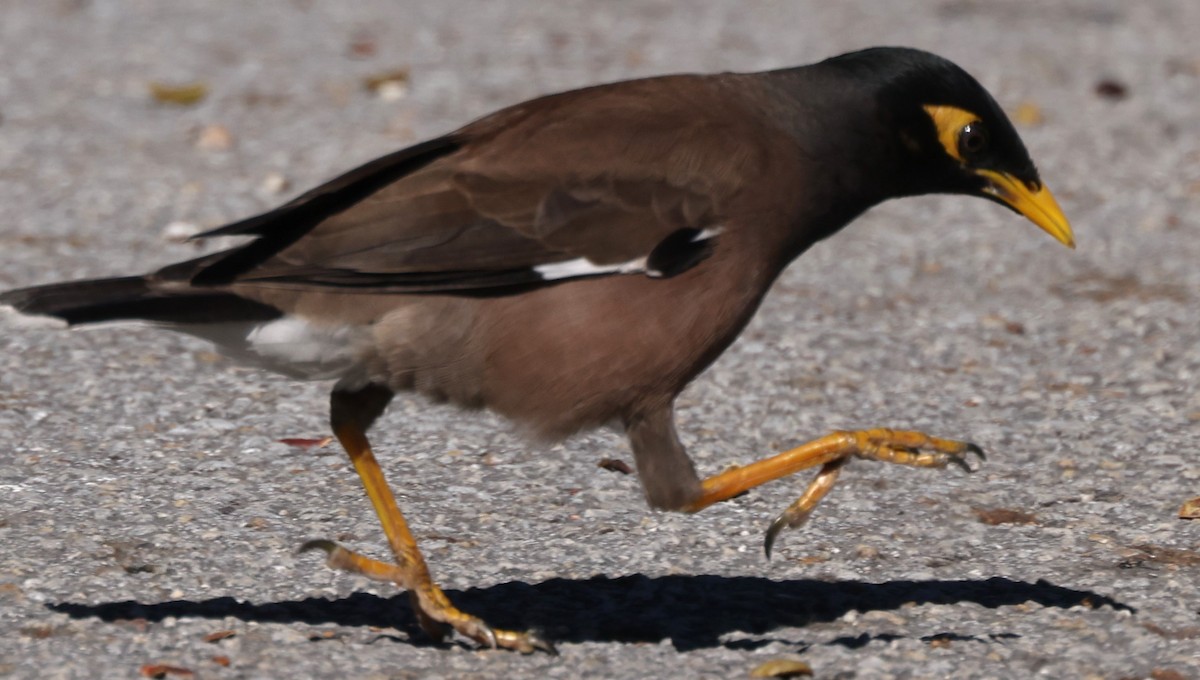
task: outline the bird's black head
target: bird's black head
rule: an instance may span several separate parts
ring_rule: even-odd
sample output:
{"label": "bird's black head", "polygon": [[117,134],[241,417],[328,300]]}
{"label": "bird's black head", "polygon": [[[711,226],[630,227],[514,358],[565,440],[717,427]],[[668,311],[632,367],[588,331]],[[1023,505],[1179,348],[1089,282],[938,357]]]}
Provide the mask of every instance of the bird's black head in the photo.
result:
{"label": "bird's black head", "polygon": [[1064,244],[1074,247],[1070,225],[1040,178],[1036,168],[1011,122],[988,92],[970,75],[948,60],[923,51],[906,48],[880,47],[847,54],[824,61],[820,66],[849,75],[860,86],[865,86],[876,98],[878,113],[892,138],[900,160],[899,194],[956,193],[979,196],[993,200],[1023,215]]}

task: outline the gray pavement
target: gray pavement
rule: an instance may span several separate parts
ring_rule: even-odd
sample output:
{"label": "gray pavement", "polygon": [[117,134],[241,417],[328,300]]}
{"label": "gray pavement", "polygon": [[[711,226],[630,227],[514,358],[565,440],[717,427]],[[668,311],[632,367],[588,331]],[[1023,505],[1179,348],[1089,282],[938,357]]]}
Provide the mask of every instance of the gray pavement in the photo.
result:
{"label": "gray pavement", "polygon": [[[546,448],[525,443],[500,421],[400,397],[375,430],[379,453],[439,579],[456,602],[502,626],[540,626],[559,642],[561,657],[524,656],[414,640],[406,599],[389,587],[331,571],[296,546],[326,536],[383,556],[382,537],[353,472],[335,446],[305,451],[276,440],[325,435],[326,389],[236,367],[199,342],[147,329],[46,330],[0,320],[0,674],[26,678],[137,677],[143,664],[177,665],[202,678],[630,677],[744,677],[770,658],[804,659],[820,678],[1200,678],[1200,522],[1177,519],[1179,505],[1200,493],[1200,311],[1200,52],[1194,47],[1200,7],[1194,0],[795,2],[432,2],[0,0],[0,287],[146,270],[199,252],[162,235],[172,221],[208,227],[256,212],[352,165],[540,93],[633,76],[680,71],[747,70],[804,63],[869,44],[907,44],[937,51],[971,70],[1011,112],[1021,109],[1021,133],[1075,227],[1080,249],[1071,253],[1011,213],[977,199],[929,197],[886,204],[799,260],[779,283],[747,333],[681,400],[680,427],[700,468],[711,473],[839,428],[893,426],[978,441],[991,455],[976,475],[854,464],[806,528],[785,535],[771,562],[761,556],[761,533],[806,481],[779,482],[693,517],[647,511],[634,478],[597,468],[601,457],[632,459],[621,436],[601,431]],[[155,103],[149,83],[205,82],[210,94],[193,107]],[[387,97],[363,88],[362,79],[403,66],[411,77]]]}

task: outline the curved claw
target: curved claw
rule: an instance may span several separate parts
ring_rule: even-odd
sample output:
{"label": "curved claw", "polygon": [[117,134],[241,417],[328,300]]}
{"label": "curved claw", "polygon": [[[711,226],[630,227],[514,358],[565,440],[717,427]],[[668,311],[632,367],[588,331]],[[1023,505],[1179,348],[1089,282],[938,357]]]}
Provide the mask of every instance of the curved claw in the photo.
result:
{"label": "curved claw", "polygon": [[953,464],[959,467],[968,473],[973,473],[975,470],[966,462],[965,458],[967,454],[974,454],[981,462],[987,459],[985,454],[982,448],[976,444],[969,442],[963,442],[962,446],[962,450],[959,454],[950,456],[948,462]]}
{"label": "curved claw", "polygon": [[771,524],[765,533],[764,540],[764,551],[766,559],[770,559],[773,546],[777,536],[786,526],[786,522],[782,513]]}
{"label": "curved claw", "polygon": [[800,502],[797,502],[780,514],[770,525],[764,536],[764,551],[766,558],[770,559],[772,549],[776,539],[783,529],[799,527],[807,521],[811,513],[812,507],[800,509]]}
{"label": "curved claw", "polygon": [[536,629],[531,629],[525,633],[526,640],[532,646],[534,650],[539,650],[554,656],[560,655],[554,644],[544,637],[542,632]]}
{"label": "curved claw", "polygon": [[475,631],[471,635],[476,641],[490,649],[498,649],[499,645],[496,633],[491,627],[482,621],[478,621],[478,625]]}

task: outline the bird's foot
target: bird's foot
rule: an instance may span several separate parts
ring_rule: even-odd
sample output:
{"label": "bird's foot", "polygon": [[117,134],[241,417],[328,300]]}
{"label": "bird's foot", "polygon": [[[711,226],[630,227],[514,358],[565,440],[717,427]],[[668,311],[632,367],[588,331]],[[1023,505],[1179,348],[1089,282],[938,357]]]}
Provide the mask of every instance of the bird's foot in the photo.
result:
{"label": "bird's foot", "polygon": [[319,549],[327,553],[327,567],[364,576],[373,580],[392,582],[407,590],[420,626],[434,641],[441,641],[449,630],[453,630],[485,647],[509,649],[527,654],[542,651],[556,656],[558,650],[537,631],[519,632],[493,628],[481,619],[456,609],[443,592],[428,576],[427,570],[419,570],[415,576],[402,565],[376,560],[345,548],[332,541],[324,540],[311,540],[301,546],[299,553]]}
{"label": "bird's foot", "polygon": [[862,431],[840,432],[834,434],[853,438],[853,455],[860,458],[894,463],[916,467],[943,468],[952,464],[969,473],[974,471],[966,461],[967,455],[976,455],[982,462],[986,457],[981,447],[970,442],[937,438],[917,431],[904,431],[879,428]]}
{"label": "bird's foot", "polygon": [[969,442],[936,438],[917,431],[902,431],[879,428],[859,431],[838,431],[812,444],[820,443],[826,459],[816,477],[812,480],[798,499],[790,505],[771,523],[764,537],[764,550],[768,559],[777,536],[785,529],[796,528],[805,523],[818,504],[832,488],[842,467],[851,457],[855,457],[923,468],[943,468],[954,464],[969,473],[973,471],[966,461],[967,456],[973,454],[983,461],[986,455],[979,446]]}

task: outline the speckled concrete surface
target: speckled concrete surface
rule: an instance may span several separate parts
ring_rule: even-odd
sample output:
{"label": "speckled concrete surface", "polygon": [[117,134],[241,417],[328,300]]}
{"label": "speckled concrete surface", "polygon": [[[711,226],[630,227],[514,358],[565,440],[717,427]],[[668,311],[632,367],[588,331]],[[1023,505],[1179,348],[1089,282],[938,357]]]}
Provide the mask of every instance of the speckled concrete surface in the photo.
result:
{"label": "speckled concrete surface", "polygon": [[[235,367],[189,339],[137,328],[65,333],[0,323],[0,676],[27,678],[137,677],[144,663],[181,666],[204,678],[615,677],[743,677],[769,658],[803,658],[821,678],[1200,678],[1200,524],[1175,518],[1181,503],[1200,494],[1200,311],[1200,53],[1193,47],[1200,6],[1190,0],[1120,1],[675,2],[195,2],[51,0],[0,5],[0,287],[149,269],[198,252],[162,236],[172,221],[211,226],[255,212],[365,159],[452,128],[507,103],[572,86],[662,72],[756,69],[802,63],[870,44],[907,44],[941,52],[970,70],[1013,112],[1023,106],[1021,132],[1075,226],[1080,249],[1070,253],[1012,214],[977,199],[929,197],[884,205],[799,260],[781,280],[744,338],[683,396],[679,425],[701,469],[713,472],[841,427],[895,426],[978,441],[992,455],[976,475],[854,464],[807,528],[786,535],[771,562],[760,554],[762,530],[804,484],[780,482],[691,518],[647,511],[634,478],[596,468],[601,457],[632,458],[620,436],[601,432],[543,449],[523,443],[502,423],[401,397],[376,429],[379,453],[439,577],[456,601],[502,626],[540,626],[559,641],[561,657],[506,654],[415,641],[405,597],[384,586],[330,571],[294,549],[309,537],[335,537],[381,556],[383,540],[351,469],[335,446],[305,451],[276,440],[325,434],[326,389]],[[190,108],[155,104],[149,82],[206,82],[210,96]],[[389,99],[362,87],[364,77],[407,67],[408,87]]]}

